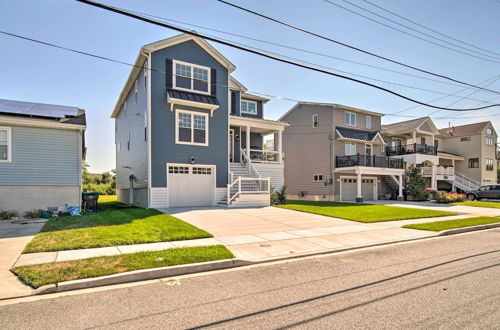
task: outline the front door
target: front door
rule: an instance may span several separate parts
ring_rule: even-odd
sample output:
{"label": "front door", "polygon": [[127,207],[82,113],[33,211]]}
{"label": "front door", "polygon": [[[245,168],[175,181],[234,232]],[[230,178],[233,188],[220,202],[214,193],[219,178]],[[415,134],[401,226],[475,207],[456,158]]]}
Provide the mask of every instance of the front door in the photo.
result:
{"label": "front door", "polygon": [[229,154],[230,162],[234,162],[234,129],[230,129],[229,140]]}

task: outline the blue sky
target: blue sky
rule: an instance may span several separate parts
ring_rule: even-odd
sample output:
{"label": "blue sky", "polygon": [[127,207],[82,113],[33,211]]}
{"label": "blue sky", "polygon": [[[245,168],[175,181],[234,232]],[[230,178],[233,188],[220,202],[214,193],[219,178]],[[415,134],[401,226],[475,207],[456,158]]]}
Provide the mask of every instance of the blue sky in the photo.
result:
{"label": "blue sky", "polygon": [[[80,55],[0,35],[0,98],[79,106],[86,109],[88,121],[87,140],[88,151],[87,160],[94,173],[114,168],[114,136],[113,121],[109,116],[130,71],[130,67]],[[251,1],[233,0],[236,3],[370,51],[413,65],[472,83],[479,83],[500,73],[500,65],[456,53],[389,29],[328,4],[322,0],[271,0]],[[175,35],[172,31],[111,13],[70,0],[18,1],[0,0],[0,30],[6,31],[131,63],[142,45]],[[223,46],[213,45],[237,66],[234,76],[250,90],[299,100],[338,103],[389,114],[415,105],[409,102],[370,88],[344,80],[279,63]],[[425,75],[333,44],[245,13],[211,0],[155,1],[121,1],[101,0],[107,4],[253,37],[421,76]],[[467,1],[463,0],[425,0],[415,1],[371,0],[375,3],[436,30],[494,52],[500,53],[500,1],[490,0]],[[430,101],[443,95],[392,84],[397,83],[444,93],[453,93],[464,88],[402,75],[332,59],[216,33],[197,28],[198,32],[204,32],[333,68],[390,82],[378,85],[423,101]],[[454,113],[442,111],[432,116],[438,127],[447,126],[449,121],[454,125],[490,120],[500,128],[500,117],[480,117],[500,112],[498,108],[478,112],[461,114],[451,118]],[[266,106],[266,117],[276,119],[293,105],[291,101],[272,99]],[[481,100],[492,100],[500,104],[500,95],[477,91],[472,97]],[[433,112],[431,108],[418,107],[401,114],[411,116],[423,116]],[[452,106],[461,108],[476,105],[478,101],[463,100]],[[432,104],[447,106],[458,98],[447,97]],[[410,119],[406,117],[387,116],[382,119],[386,123]],[[377,10],[361,0],[350,0],[358,5]],[[500,79],[487,87],[500,91]],[[330,0],[343,6],[355,9],[341,0]],[[468,95],[473,90],[467,90],[458,95]]]}

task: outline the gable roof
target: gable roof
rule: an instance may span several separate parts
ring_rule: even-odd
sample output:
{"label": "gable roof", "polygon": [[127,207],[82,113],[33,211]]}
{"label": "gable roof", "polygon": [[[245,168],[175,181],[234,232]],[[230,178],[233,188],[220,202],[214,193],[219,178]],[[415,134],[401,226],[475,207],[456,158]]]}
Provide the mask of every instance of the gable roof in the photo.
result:
{"label": "gable roof", "polygon": [[453,126],[450,128],[445,128],[439,129],[440,135],[444,137],[454,137],[468,135],[472,135],[479,134],[491,123],[489,121],[476,123],[457,126]]}
{"label": "gable roof", "polygon": [[152,52],[191,40],[195,42],[215,59],[228,69],[229,73],[233,72],[237,67],[205,40],[194,35],[186,34],[180,34],[175,36],[148,44],[142,46],[137,56],[133,67],[121,92],[111,115],[111,118],[116,118],[121,109],[122,106],[137,77],[145,65],[147,58]]}
{"label": "gable roof", "polygon": [[386,125],[382,125],[381,131],[386,134],[402,134],[417,130],[421,127],[426,123],[430,124],[433,131],[438,135],[438,131],[434,124],[430,118],[431,117],[423,117],[419,118],[390,124]]}
{"label": "gable roof", "polygon": [[338,126],[337,128],[336,126],[336,131],[341,137],[341,138],[357,140],[364,141],[373,142],[378,135],[381,140],[381,141],[385,143],[384,139],[381,137],[378,131],[368,131]]}

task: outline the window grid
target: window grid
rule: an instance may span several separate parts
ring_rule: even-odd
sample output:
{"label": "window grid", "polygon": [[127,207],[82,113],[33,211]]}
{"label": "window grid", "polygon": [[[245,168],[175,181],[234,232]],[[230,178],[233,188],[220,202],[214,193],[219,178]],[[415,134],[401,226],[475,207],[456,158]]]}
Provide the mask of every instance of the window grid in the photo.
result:
{"label": "window grid", "polygon": [[169,166],[169,173],[180,174],[189,174],[189,167],[183,166]]}
{"label": "window grid", "polygon": [[244,100],[241,100],[240,105],[240,111],[244,113],[256,114],[257,112],[256,102]]}
{"label": "window grid", "polygon": [[356,155],[356,145],[355,143],[347,142],[345,144],[345,155],[347,156]]}
{"label": "window grid", "polygon": [[356,126],[356,115],[355,113],[345,112],[344,118],[345,122],[346,125],[355,126]]}
{"label": "window grid", "polygon": [[210,93],[210,79],[209,72],[210,68],[203,67],[192,64],[186,63],[181,63],[174,61],[175,68],[174,81],[174,87],[178,89],[182,89],[187,90],[208,94]]}
{"label": "window grid", "polygon": [[0,129],[0,161],[8,161],[9,159],[9,151],[10,153],[9,146],[9,131],[6,129]]}
{"label": "window grid", "polygon": [[494,169],[494,163],[493,159],[486,159],[486,170],[489,171],[493,171]]}
{"label": "window grid", "polygon": [[182,111],[177,111],[177,122],[178,124],[176,128],[176,143],[185,144],[201,145],[206,146],[208,145],[208,116],[205,114],[199,114]]}
{"label": "window grid", "polygon": [[313,181],[315,182],[319,182],[323,181],[323,175],[313,175]]}
{"label": "window grid", "polygon": [[479,158],[469,158],[468,165],[469,168],[479,168]]}

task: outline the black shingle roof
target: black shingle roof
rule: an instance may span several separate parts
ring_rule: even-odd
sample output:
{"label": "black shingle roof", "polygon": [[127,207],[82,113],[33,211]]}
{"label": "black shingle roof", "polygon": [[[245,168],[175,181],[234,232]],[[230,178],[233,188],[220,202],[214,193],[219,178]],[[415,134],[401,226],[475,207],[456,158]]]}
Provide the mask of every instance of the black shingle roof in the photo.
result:
{"label": "black shingle roof", "polygon": [[376,136],[377,132],[360,130],[356,129],[349,128],[343,127],[336,127],[336,130],[343,136],[341,137],[352,139],[366,141],[372,141],[375,136]]}
{"label": "black shingle roof", "polygon": [[217,101],[216,97],[209,95],[205,95],[189,92],[170,89],[168,89],[167,92],[169,97],[172,98],[185,100],[194,102],[203,103],[214,105],[219,105],[218,101]]}

